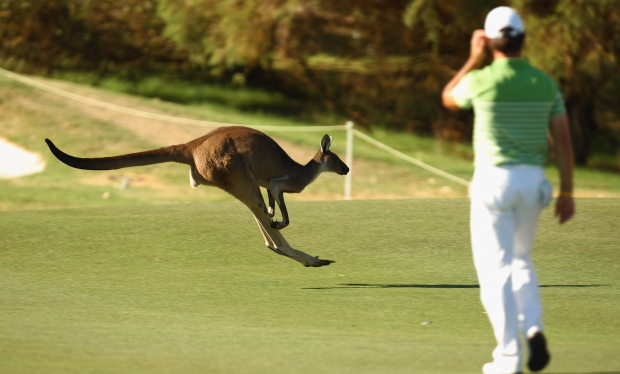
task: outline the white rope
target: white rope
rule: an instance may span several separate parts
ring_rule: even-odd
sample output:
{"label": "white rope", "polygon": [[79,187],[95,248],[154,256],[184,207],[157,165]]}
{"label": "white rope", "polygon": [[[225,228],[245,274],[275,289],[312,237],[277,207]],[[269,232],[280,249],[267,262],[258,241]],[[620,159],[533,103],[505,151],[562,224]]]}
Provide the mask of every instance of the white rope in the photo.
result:
{"label": "white rope", "polygon": [[175,123],[213,128],[225,126],[243,126],[265,131],[283,131],[288,132],[311,131],[346,130],[346,125],[332,126],[296,126],[292,127],[276,126],[252,126],[201,120],[191,119],[159,114],[133,109],[105,102],[68,92],[17,74],[11,72],[4,69],[0,68],[0,74],[6,77],[57,95],[95,106],[140,117],[170,122]]}
{"label": "white rope", "polygon": [[353,130],[355,135],[372,144],[400,158],[431,172],[466,186],[469,186],[469,182],[465,180],[433,167],[421,161],[406,155],[376,140],[368,136],[357,130]]}
{"label": "white rope", "polygon": [[244,126],[265,131],[284,131],[289,132],[305,131],[352,130],[355,135],[372,144],[400,158],[431,172],[466,186],[468,186],[470,182],[433,167],[421,161],[406,155],[370,137],[355,129],[350,128],[346,125],[332,126],[296,126],[292,127],[268,126],[251,126],[192,119],[178,117],[158,114],[129,108],[89,98],[56,88],[36,81],[0,68],[0,74],[6,77],[57,95],[72,99],[80,102],[119,112],[151,119],[183,124],[213,128],[224,126]]}

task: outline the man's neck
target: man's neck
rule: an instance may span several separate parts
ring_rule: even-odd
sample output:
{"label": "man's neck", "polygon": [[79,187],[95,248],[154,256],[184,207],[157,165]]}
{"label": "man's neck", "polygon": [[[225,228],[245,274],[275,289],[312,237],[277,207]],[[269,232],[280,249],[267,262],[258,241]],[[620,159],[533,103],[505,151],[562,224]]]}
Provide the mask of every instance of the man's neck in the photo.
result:
{"label": "man's neck", "polygon": [[494,60],[496,60],[506,58],[521,58],[521,52],[513,53],[505,53],[498,50],[492,49],[492,52]]}

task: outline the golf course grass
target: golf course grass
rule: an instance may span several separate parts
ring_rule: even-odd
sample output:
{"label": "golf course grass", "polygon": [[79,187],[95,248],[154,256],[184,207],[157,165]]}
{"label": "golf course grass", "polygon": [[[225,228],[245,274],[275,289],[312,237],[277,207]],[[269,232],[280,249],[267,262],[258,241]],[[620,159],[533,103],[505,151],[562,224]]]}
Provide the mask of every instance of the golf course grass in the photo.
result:
{"label": "golf course grass", "polygon": [[[407,200],[306,202],[291,201],[288,205],[292,224],[282,232],[293,247],[337,262],[325,268],[306,268],[267,249],[250,211],[239,203],[181,204],[145,206],[10,211],[0,214],[0,373],[6,373],[396,373],[480,373],[481,365],[490,360],[495,338],[482,308],[469,245],[467,199],[411,199]],[[533,257],[539,273],[552,361],[545,373],[620,373],[620,234],[620,199],[577,199],[577,216],[565,226],[558,226],[549,208],[542,216]]]}

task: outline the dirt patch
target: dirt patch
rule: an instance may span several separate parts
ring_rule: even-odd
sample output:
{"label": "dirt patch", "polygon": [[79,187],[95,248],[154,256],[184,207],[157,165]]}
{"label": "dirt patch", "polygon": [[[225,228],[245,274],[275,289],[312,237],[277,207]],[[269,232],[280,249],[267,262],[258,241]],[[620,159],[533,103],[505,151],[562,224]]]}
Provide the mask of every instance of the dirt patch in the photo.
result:
{"label": "dirt patch", "polygon": [[117,173],[103,172],[89,177],[80,179],[80,183],[89,185],[100,186],[108,186],[117,189],[125,189],[129,187],[144,187],[160,189],[165,188],[165,184],[158,181],[156,176],[149,174],[125,173],[121,174]]}
{"label": "dirt patch", "polygon": [[580,189],[575,189],[574,196],[578,198],[594,198],[592,197],[601,198],[616,198],[620,197],[620,194],[609,191],[592,190]]}

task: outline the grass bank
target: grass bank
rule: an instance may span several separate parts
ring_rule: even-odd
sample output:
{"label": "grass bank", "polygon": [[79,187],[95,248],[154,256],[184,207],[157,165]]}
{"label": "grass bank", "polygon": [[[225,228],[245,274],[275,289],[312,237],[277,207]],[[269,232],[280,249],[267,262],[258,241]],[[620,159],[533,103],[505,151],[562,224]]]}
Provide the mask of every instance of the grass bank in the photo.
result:
{"label": "grass bank", "polygon": [[[188,141],[207,132],[208,128],[173,124],[139,118],[94,107],[47,93],[0,77],[0,134],[11,141],[42,154],[48,163],[44,173],[10,180],[0,180],[0,210],[101,206],[144,205],[172,203],[223,202],[234,200],[218,189],[201,187],[192,191],[188,186],[187,168],[181,165],[165,164],[107,172],[91,172],[72,169],[58,162],[47,149],[43,139],[49,138],[68,153],[84,157],[99,157],[139,151]],[[468,192],[465,187],[444,179],[394,157],[357,138],[354,147],[353,180],[353,199],[369,199],[425,197],[466,197]],[[88,97],[140,110],[177,116],[240,124],[278,126],[333,125],[341,122],[327,114],[313,121],[240,108],[228,103],[203,102],[185,105],[62,81],[36,78],[47,84]],[[445,143],[441,153],[436,152],[435,140],[408,134],[396,133],[378,129],[370,135],[403,152],[464,179],[469,179],[474,168],[467,157],[472,151],[462,144],[455,150]],[[620,196],[620,175],[579,168],[575,174],[578,196]],[[304,163],[311,158],[318,147],[322,134],[314,132],[293,133],[269,131],[297,161]],[[337,200],[343,197],[343,179],[337,175],[330,174],[322,176],[301,194],[288,196],[289,200]],[[333,150],[343,156],[345,151],[345,132],[331,132],[334,139]],[[550,166],[547,173],[557,186],[557,170]],[[130,179],[129,189],[120,190],[124,177]],[[250,101],[256,95],[249,95],[239,102]],[[267,101],[271,100],[268,94],[257,95]]]}

